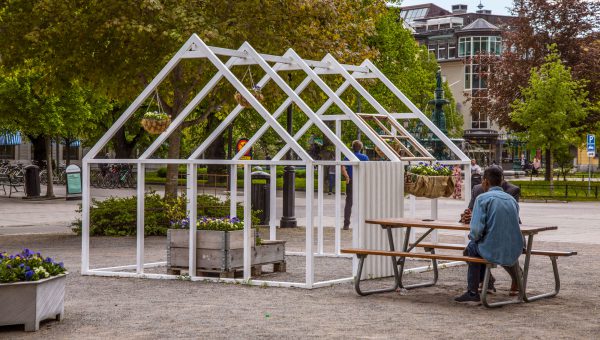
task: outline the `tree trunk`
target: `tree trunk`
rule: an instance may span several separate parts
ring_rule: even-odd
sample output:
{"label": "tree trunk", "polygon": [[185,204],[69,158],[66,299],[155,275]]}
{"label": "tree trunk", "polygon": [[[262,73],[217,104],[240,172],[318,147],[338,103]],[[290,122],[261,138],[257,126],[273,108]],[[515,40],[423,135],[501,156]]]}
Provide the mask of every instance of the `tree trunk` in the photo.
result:
{"label": "tree trunk", "polygon": [[[179,164],[167,164],[167,171],[165,189],[165,197],[177,197],[178,177],[178,172]],[[177,128],[171,135],[168,139],[169,140],[168,157],[170,159],[178,159],[180,156],[181,132],[181,128]]]}
{"label": "tree trunk", "polygon": [[550,187],[550,193],[551,197],[553,195],[554,187],[553,167],[552,160],[552,153],[550,148],[548,148],[546,152],[547,158],[546,164],[548,169],[549,169],[550,177],[549,181]]}
{"label": "tree trunk", "polygon": [[53,171],[51,157],[51,138],[50,136],[46,136],[44,137],[45,141],[46,156],[47,166],[47,184],[46,197],[50,198],[55,197],[53,189]]}
{"label": "tree trunk", "polygon": [[[225,159],[226,154],[225,141],[225,134],[223,133],[217,137],[208,147],[205,152],[205,158],[210,159]],[[207,165],[207,174],[218,175],[227,173],[227,167],[223,165],[213,165]],[[218,126],[220,122],[213,115],[208,116],[207,135]],[[209,176],[207,179],[208,184],[213,185],[220,181],[218,179],[219,176]]]}
{"label": "tree trunk", "polygon": [[72,140],[70,139],[65,139],[65,153],[66,153],[64,157],[65,158],[66,166],[67,168],[70,164],[70,155],[71,145],[70,145]]}
{"label": "tree trunk", "polygon": [[550,148],[546,148],[545,153],[545,181],[550,181],[552,177],[552,172],[551,174],[552,169],[551,158],[551,153]]}
{"label": "tree trunk", "polygon": [[126,138],[125,126],[124,126],[118,130],[113,138],[113,143],[115,151],[115,158],[120,159],[126,159],[133,158],[135,149],[137,142],[137,138],[135,138],[129,143]]}

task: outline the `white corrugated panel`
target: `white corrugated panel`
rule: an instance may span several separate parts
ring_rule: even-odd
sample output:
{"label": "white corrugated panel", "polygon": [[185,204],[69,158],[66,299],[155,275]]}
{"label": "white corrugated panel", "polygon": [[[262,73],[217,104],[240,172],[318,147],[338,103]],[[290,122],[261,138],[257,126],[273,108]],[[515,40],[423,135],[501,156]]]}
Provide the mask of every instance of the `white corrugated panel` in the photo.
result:
{"label": "white corrugated panel", "polygon": [[[404,197],[403,164],[398,162],[360,162],[360,169],[359,198],[357,203],[361,213],[359,217],[359,237],[358,244],[359,248],[389,250],[389,244],[386,232],[379,226],[364,223],[366,219],[403,217],[404,205]],[[390,257],[370,256],[366,259],[362,278],[374,278],[392,276],[393,270]],[[393,231],[395,243],[395,249],[400,250],[403,238],[402,230],[398,229]]]}

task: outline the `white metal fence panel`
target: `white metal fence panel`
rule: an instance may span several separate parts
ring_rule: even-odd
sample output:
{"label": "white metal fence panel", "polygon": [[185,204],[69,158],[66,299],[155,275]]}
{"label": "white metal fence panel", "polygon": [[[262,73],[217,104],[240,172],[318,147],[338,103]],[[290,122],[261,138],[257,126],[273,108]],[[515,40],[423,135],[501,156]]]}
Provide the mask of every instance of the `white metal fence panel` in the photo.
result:
{"label": "white metal fence panel", "polygon": [[[364,223],[366,219],[403,217],[404,170],[401,162],[361,162],[360,166],[359,199],[355,204],[361,206],[362,215],[359,221],[359,247],[369,249],[389,249],[389,244],[386,232],[381,227]],[[393,275],[393,268],[389,257],[371,256],[366,259],[362,278],[373,278],[384,277]],[[398,229],[393,231],[396,249],[400,249],[403,238],[403,231]]]}

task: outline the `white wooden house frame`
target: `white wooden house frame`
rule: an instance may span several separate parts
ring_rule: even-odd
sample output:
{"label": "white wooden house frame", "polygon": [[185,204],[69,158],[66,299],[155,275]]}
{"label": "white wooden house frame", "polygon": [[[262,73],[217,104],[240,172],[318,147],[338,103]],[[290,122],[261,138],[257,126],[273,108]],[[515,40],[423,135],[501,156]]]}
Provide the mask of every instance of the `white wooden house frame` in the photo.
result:
{"label": "white wooden house frame", "polygon": [[[247,41],[237,50],[208,46],[194,33],[83,159],[82,175],[83,183],[82,212],[82,260],[81,273],[85,275],[176,279],[176,275],[145,273],[146,268],[165,266],[164,262],[144,263],[144,195],[145,165],[150,164],[187,164],[187,186],[188,210],[190,230],[189,264],[191,280],[213,280],[238,283],[237,279],[219,279],[194,276],[196,265],[196,239],[197,165],[219,164],[231,166],[231,216],[236,216],[237,192],[237,167],[243,164],[244,172],[244,273],[242,282],[257,285],[314,288],[351,281],[353,276],[314,283],[314,256],[340,256],[341,165],[353,166],[355,181],[359,182],[353,194],[359,225],[353,228],[353,245],[358,247],[360,235],[365,234],[364,217],[369,211],[369,206],[359,202],[359,191],[368,191],[367,181],[376,180],[385,185],[386,178],[361,173],[359,161],[349,148],[341,141],[341,121],[350,120],[388,158],[390,162],[367,162],[394,164],[397,184],[394,191],[386,193],[395,195],[399,205],[391,207],[396,215],[403,216],[403,166],[415,161],[435,161],[433,157],[397,120],[418,119],[450,149],[457,159],[442,162],[446,164],[464,164],[469,171],[470,163],[466,155],[445,135],[368,59],[358,66],[340,64],[329,54],[320,61],[304,60],[291,48],[281,56],[257,53]],[[313,246],[314,195],[306,194],[306,249],[301,255],[306,256],[306,282],[282,282],[251,279],[250,199],[251,195],[251,172],[254,165],[269,165],[271,170],[270,193],[270,239],[276,239],[276,167],[287,165],[306,166],[306,193],[314,193],[314,169],[316,165],[318,178],[317,211],[317,248]],[[106,268],[90,269],[90,165],[99,163],[128,163],[137,165],[137,221],[136,264]],[[248,142],[231,160],[213,159],[199,159],[210,144],[228,127],[244,108],[238,105],[187,159],[155,159],[150,157],[224,77],[264,119],[265,123]],[[178,62],[190,58],[206,58],[216,67],[217,72],[172,122],[137,159],[95,159],[99,152],[135,112],[153,93]],[[237,65],[258,65],[266,74],[256,85],[263,87],[272,79],[288,97],[273,113],[269,113],[230,69]],[[326,255],[323,250],[323,168],[328,165],[336,166],[335,252]],[[297,142],[312,125],[316,126],[336,147],[335,160],[326,161],[314,160]],[[362,77],[380,80],[411,111],[407,113],[390,113],[358,82]],[[286,144],[271,160],[242,160],[241,157],[271,127]],[[276,120],[293,102],[309,119],[303,127],[292,136]],[[347,88],[353,88],[375,109],[376,113],[357,113],[346,105],[340,97]],[[329,98],[315,113],[300,97],[300,93],[313,81]],[[281,77],[278,71],[303,70],[307,77],[293,90]],[[332,90],[319,76],[333,74],[343,77],[344,82],[336,91]],[[384,119],[392,128],[383,127],[385,135],[381,135],[366,123],[369,118],[381,126]],[[324,114],[333,103],[344,112],[336,115]],[[391,147],[388,141],[402,139],[410,148],[399,142],[401,151]],[[282,159],[290,148],[301,160],[286,160]],[[437,200],[432,200],[432,217],[437,216]],[[324,121],[335,121],[335,132],[329,129]],[[375,268],[372,273],[382,276],[386,271]],[[465,187],[469,188],[470,176],[465,176]],[[224,64],[218,56],[230,57]],[[357,273],[355,260],[352,272]],[[342,154],[349,160],[342,161]]]}

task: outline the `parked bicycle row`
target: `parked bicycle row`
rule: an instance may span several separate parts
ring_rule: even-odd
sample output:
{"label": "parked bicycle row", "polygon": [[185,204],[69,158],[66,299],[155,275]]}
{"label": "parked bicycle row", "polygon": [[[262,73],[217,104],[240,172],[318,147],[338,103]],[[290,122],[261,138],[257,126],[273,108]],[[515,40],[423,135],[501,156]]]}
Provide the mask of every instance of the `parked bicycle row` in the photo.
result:
{"label": "parked bicycle row", "polygon": [[131,164],[102,164],[99,169],[91,169],[90,181],[91,187],[102,188],[136,188],[136,177],[132,170],[133,168]]}

